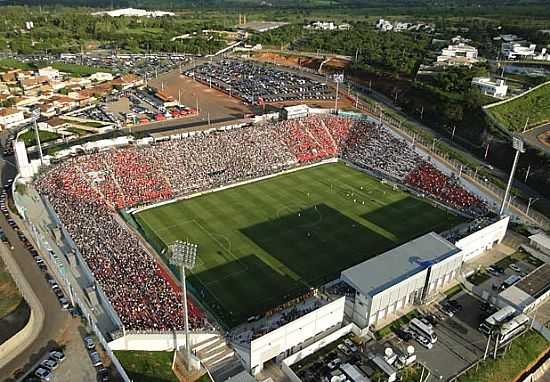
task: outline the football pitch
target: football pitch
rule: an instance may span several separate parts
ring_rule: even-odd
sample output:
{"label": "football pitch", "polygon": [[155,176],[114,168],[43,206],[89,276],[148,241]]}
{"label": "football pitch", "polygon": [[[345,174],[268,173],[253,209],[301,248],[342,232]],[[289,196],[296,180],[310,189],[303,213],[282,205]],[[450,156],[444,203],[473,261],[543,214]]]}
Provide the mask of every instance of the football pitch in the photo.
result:
{"label": "football pitch", "polygon": [[176,240],[187,240],[198,244],[197,264],[188,277],[194,295],[227,326],[231,327],[241,323],[251,316],[263,313],[307,291],[337,277],[342,270],[368,259],[422,234],[432,231],[441,232],[463,221],[462,219],[381,182],[374,178],[340,163],[335,163],[309,168],[248,184],[145,210],[134,216],[146,238],[158,249]]}

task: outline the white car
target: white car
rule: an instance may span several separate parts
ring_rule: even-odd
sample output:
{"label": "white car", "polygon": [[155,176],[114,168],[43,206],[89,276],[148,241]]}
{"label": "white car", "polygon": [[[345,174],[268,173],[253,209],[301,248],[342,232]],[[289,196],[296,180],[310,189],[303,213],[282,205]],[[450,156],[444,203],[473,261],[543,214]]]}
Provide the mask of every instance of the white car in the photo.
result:
{"label": "white car", "polygon": [[415,340],[421,345],[428,349],[432,349],[433,345],[430,340],[429,341],[426,337],[419,335],[415,335]]}
{"label": "white car", "polygon": [[340,365],[342,359],[336,358],[327,365],[330,370],[332,370],[336,368]]}
{"label": "white car", "polygon": [[37,369],[34,374],[39,378],[44,381],[48,382],[51,381],[51,380],[53,376],[51,372],[41,367]]}
{"label": "white car", "polygon": [[50,359],[54,360],[58,362],[62,362],[65,358],[65,354],[61,351],[50,351],[49,354]]}

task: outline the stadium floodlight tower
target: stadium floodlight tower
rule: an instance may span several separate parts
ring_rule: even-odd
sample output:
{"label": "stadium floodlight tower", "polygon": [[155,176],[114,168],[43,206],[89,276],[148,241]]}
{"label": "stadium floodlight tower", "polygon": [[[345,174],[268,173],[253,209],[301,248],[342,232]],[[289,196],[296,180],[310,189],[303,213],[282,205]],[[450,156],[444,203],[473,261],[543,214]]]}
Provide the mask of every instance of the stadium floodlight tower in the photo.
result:
{"label": "stadium floodlight tower", "polygon": [[510,192],[514,176],[519,158],[520,153],[524,153],[525,152],[523,140],[520,138],[514,135],[512,144],[516,152],[509,179],[502,203],[499,214],[501,216],[503,215],[505,208]]}
{"label": "stadium floodlight tower", "polygon": [[169,245],[170,255],[170,262],[172,265],[180,267],[180,271],[182,288],[184,313],[184,324],[186,344],[186,366],[189,372],[192,368],[191,363],[191,349],[189,337],[188,310],[187,301],[186,284],[185,269],[192,269],[195,264],[197,252],[197,245],[186,241],[175,241]]}

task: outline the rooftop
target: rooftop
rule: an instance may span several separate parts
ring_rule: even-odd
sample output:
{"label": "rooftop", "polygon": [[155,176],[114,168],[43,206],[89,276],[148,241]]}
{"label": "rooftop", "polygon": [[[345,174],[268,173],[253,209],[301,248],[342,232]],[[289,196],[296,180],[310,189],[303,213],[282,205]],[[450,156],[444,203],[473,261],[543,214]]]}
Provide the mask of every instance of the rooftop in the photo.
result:
{"label": "rooftop", "polygon": [[545,264],[540,267],[518,282],[515,286],[519,289],[523,291],[528,294],[534,298],[536,298],[545,293],[550,289],[550,264]]}
{"label": "rooftop", "polygon": [[529,236],[530,240],[543,247],[548,248],[550,249],[550,236],[542,232]]}
{"label": "rooftop", "polygon": [[427,268],[433,264],[441,261],[459,252],[461,250],[436,233],[431,232],[375,257],[350,268],[342,272],[342,277],[345,281],[363,294],[373,296],[381,291],[390,287]]}

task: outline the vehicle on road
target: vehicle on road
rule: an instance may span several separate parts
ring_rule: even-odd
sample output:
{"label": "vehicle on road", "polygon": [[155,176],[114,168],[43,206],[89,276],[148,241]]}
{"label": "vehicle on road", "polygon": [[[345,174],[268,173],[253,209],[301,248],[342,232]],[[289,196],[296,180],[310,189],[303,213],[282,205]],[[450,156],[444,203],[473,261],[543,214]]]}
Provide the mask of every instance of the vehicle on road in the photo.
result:
{"label": "vehicle on road", "polygon": [[52,359],[58,362],[62,362],[65,358],[65,354],[61,351],[59,351],[53,350],[55,351],[50,351],[49,354],[50,359]]}
{"label": "vehicle on road", "polygon": [[84,338],[84,342],[87,349],[92,350],[90,349],[95,349],[95,344],[92,338],[93,337],[87,336],[85,337]]}
{"label": "vehicle on road", "polygon": [[58,363],[56,361],[49,359],[47,359],[40,362],[40,366],[41,366],[46,369],[51,371],[56,369],[58,367]]}

